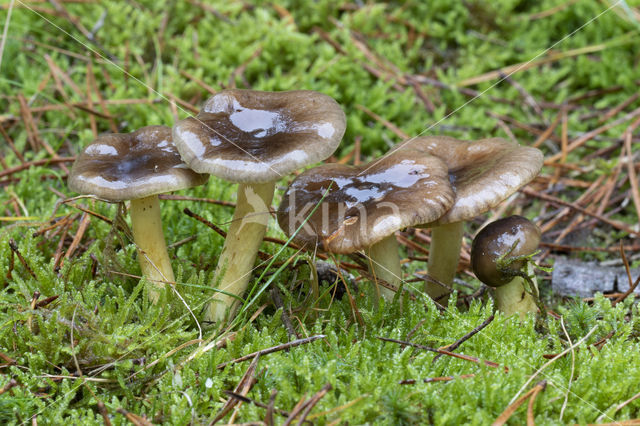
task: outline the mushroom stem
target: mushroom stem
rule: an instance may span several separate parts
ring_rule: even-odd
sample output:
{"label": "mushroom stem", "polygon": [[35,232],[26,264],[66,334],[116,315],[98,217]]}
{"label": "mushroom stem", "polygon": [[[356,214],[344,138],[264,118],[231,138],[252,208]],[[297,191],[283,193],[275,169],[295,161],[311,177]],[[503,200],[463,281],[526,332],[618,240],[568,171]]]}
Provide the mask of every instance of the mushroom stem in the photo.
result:
{"label": "mushroom stem", "polygon": [[[429,276],[447,285],[451,285],[456,272],[459,260],[461,244],[464,231],[462,221],[442,225],[431,229],[431,243],[428,264],[428,270]],[[424,288],[425,292],[433,299],[441,303],[443,302],[442,297],[448,293],[448,289],[434,282],[426,281]]]}
{"label": "mushroom stem", "polygon": [[223,321],[226,317],[231,318],[239,305],[239,298],[247,288],[258,251],[264,237],[270,213],[269,208],[274,194],[275,182],[255,184],[239,184],[236,207],[233,217],[216,269],[211,285],[219,290],[213,297],[205,312],[205,319],[209,321]]}
{"label": "mushroom stem", "polygon": [[[400,262],[400,258],[398,252],[399,249],[395,234],[391,234],[380,241],[369,247],[368,251],[370,270],[375,277],[383,280],[399,289],[402,282],[402,274]],[[377,294],[383,296],[388,302],[393,299],[395,292],[381,285],[377,285]]]}
{"label": "mushroom stem", "polygon": [[134,241],[137,247],[140,266],[143,276],[153,284],[148,293],[150,301],[155,304],[158,300],[165,282],[172,284],[175,280],[169,257],[163,232],[158,196],[153,195],[145,198],[131,200],[130,213]]}
{"label": "mushroom stem", "polygon": [[[508,283],[502,286],[495,288],[494,292],[496,308],[506,316],[510,316],[518,312],[520,318],[525,317],[527,313],[537,311],[536,297],[525,290],[524,277],[517,276]],[[525,273],[530,277],[534,293],[538,293],[537,283],[530,264],[527,264]]]}

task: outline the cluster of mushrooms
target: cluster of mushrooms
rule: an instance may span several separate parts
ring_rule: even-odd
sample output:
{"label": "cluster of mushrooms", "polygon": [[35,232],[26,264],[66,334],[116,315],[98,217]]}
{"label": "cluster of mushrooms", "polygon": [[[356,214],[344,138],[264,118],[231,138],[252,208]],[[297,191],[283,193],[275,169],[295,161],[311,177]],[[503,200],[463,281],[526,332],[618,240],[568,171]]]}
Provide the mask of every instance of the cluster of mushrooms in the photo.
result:
{"label": "cluster of mushrooms", "polygon": [[[268,92],[234,89],[221,91],[207,101],[197,116],[176,122],[174,126],[148,126],[127,134],[109,134],[98,137],[78,156],[67,181],[71,190],[116,203],[130,200],[130,216],[142,274],[152,284],[147,294],[155,304],[164,286],[176,283],[162,230],[158,194],[205,184],[209,174],[239,185],[234,215],[211,284],[216,290],[205,311],[205,320],[221,321],[232,317],[250,280],[258,249],[264,238],[276,182],[295,171],[328,158],[337,148],[346,128],[346,117],[337,102],[327,95],[312,91]],[[300,246],[340,254],[365,251],[379,295],[389,300],[402,285],[402,272],[395,232],[407,227],[431,228],[429,275],[424,291],[436,301],[446,297],[458,264],[464,222],[491,209],[535,177],[542,167],[543,157],[539,150],[501,139],[462,141],[447,137],[417,137],[401,143],[380,158],[359,166],[324,164],[299,173],[288,188],[276,213],[280,228]],[[507,313],[535,311],[537,287],[523,270],[534,245],[528,238],[541,235],[517,218],[489,233],[489,225],[480,233],[501,234],[473,244],[472,263],[478,279],[496,288],[497,307]],[[491,257],[498,272],[488,272],[491,262],[484,257]]]}

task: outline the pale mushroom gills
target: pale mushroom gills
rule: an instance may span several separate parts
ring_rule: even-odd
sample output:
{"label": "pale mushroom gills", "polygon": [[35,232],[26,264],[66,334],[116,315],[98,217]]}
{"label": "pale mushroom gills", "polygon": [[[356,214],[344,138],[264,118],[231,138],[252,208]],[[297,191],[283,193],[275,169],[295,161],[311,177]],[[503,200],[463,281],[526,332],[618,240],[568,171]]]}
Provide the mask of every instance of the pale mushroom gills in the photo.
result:
{"label": "pale mushroom gills", "polygon": [[232,89],[220,92],[207,101],[198,115],[176,123],[173,133],[179,152],[186,163],[197,172],[210,174],[230,182],[239,183],[236,208],[211,285],[218,290],[205,314],[207,320],[219,321],[233,314],[238,305],[238,300],[247,288],[256,256],[266,230],[275,182],[291,172],[329,157],[336,149],[346,129],[346,118],[340,106],[329,96],[312,91],[268,92]]}
{"label": "pale mushroom gills", "polygon": [[[396,147],[394,151],[409,149],[432,155],[445,162],[449,170],[449,179],[455,193],[455,200],[450,210],[440,217],[425,226],[432,228],[432,240],[430,249],[428,269],[430,276],[447,285],[451,285],[458,265],[464,222],[492,209],[534,178],[539,172],[543,163],[543,153],[535,148],[521,146],[514,142],[496,138],[485,139],[474,141],[459,140],[444,136],[422,137],[411,139]],[[446,297],[447,289],[428,280],[425,284],[425,291],[436,301]]]}
{"label": "pale mushroom gills", "polygon": [[203,184],[208,177],[190,170],[182,161],[172,141],[171,128],[164,126],[148,126],[126,134],[103,134],[87,146],[74,163],[68,179],[68,187],[77,193],[94,195],[105,200],[115,202],[131,200],[130,212],[134,241],[138,249],[139,261],[143,275],[155,285],[149,291],[149,298],[155,303],[159,296],[159,289],[167,282],[172,283],[175,279],[167,252],[163,231],[157,194],[183,189]]}
{"label": "pale mushroom gills", "polygon": [[[371,261],[371,272],[377,277],[397,287],[401,284],[401,273],[398,248],[394,233],[403,228],[433,221],[443,214],[452,204],[454,195],[449,183],[446,164],[434,157],[408,149],[389,154],[371,163],[359,166],[328,164],[310,169],[299,175],[288,188],[278,211],[278,223],[287,235],[294,236],[294,242],[309,248],[317,246],[326,251],[334,253],[350,253],[361,250],[368,250]],[[393,296],[393,292],[385,288],[379,288],[380,292],[387,300]]]}

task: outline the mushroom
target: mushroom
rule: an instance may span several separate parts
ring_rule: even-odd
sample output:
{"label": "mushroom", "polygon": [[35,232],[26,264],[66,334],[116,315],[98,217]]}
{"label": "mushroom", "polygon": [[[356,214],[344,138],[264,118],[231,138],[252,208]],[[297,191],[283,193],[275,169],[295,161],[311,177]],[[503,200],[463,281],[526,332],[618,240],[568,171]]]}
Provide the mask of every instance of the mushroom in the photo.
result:
{"label": "mushroom", "polygon": [[143,274],[154,286],[149,292],[149,298],[154,304],[159,299],[159,291],[166,282],[172,283],[175,279],[167,251],[163,231],[157,194],[183,189],[203,184],[208,176],[199,174],[187,168],[181,159],[172,141],[170,126],[148,126],[126,134],[105,134],[100,136],[84,149],[73,164],[68,180],[68,185],[71,190],[83,194],[91,194],[108,201],[117,202],[131,200],[130,211],[134,241],[138,249],[140,266]]}
{"label": "mushroom", "polygon": [[[476,277],[485,284],[495,289],[495,300],[497,309],[508,316],[517,313],[523,316],[529,312],[535,312],[539,301],[538,290],[535,276],[532,272],[530,256],[536,252],[540,241],[541,231],[534,223],[521,216],[511,216],[493,222],[482,229],[473,240],[471,255],[471,264]],[[544,313],[543,306],[540,311]]]}
{"label": "mushroom", "polygon": [[[403,228],[433,221],[446,212],[453,202],[454,194],[449,183],[446,164],[437,158],[407,148],[388,154],[371,163],[359,166],[328,164],[309,169],[297,177],[288,188],[278,209],[278,223],[286,234],[293,237],[295,242],[308,248],[320,247],[326,251],[334,253],[350,253],[361,250],[367,250],[371,263],[371,273],[398,288],[401,282],[401,273],[397,242],[393,233]],[[385,288],[378,289],[387,300],[393,297],[393,291]]]}
{"label": "mushroom", "polygon": [[239,183],[236,209],[211,284],[218,289],[204,316],[207,320],[218,321],[232,315],[237,306],[239,297],[247,288],[257,253],[265,233],[276,180],[295,170],[329,157],[336,149],[346,129],[346,118],[340,106],[329,96],[312,91],[268,92],[232,89],[223,91],[210,98],[196,117],[179,121],[174,127],[173,134],[176,145],[184,161],[195,171],[210,174],[234,183]]}
{"label": "mushroom", "polygon": [[[496,138],[484,139],[476,141],[459,140],[444,136],[415,138],[397,146],[394,151],[405,149],[415,150],[429,154],[439,158],[447,164],[449,171],[449,177],[455,193],[455,202],[449,211],[424,227],[432,227],[428,269],[429,275],[436,280],[447,285],[452,284],[458,264],[463,231],[463,222],[490,210],[534,178],[539,172],[543,164],[543,154],[537,148],[523,147],[514,142]],[[425,291],[436,301],[447,294],[447,289],[435,282],[425,281]]]}

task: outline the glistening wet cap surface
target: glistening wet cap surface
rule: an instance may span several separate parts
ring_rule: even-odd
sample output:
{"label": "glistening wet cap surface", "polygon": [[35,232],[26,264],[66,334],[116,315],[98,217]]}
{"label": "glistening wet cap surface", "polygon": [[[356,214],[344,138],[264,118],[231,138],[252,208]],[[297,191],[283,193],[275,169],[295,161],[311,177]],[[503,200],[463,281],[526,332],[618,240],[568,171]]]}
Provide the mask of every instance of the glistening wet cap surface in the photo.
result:
{"label": "glistening wet cap surface", "polygon": [[437,157],[443,160],[449,168],[449,177],[456,195],[455,203],[450,210],[431,225],[440,225],[469,219],[493,208],[535,177],[539,172],[543,164],[543,153],[535,148],[521,146],[514,142],[496,138],[473,141],[459,140],[444,136],[437,137],[419,137],[397,146],[393,151],[401,151],[405,149],[417,150]]}
{"label": "glistening wet cap surface", "polygon": [[174,140],[182,157],[191,168],[201,173],[208,173],[233,182],[245,183],[274,181],[295,170],[329,157],[336,149],[346,129],[346,118],[340,106],[329,96],[312,91],[268,92],[232,89],[220,92],[207,101],[198,115],[178,122],[174,127]]}
{"label": "glistening wet cap surface", "polygon": [[151,195],[173,191],[203,184],[209,177],[190,170],[182,160],[172,141],[171,128],[164,126],[148,126],[126,134],[103,134],[87,146],[74,163],[68,179],[68,185],[71,190],[83,194],[90,194],[112,201],[121,201],[146,197]]}
{"label": "glistening wet cap surface", "polygon": [[317,204],[318,206],[308,221],[296,235],[294,241],[307,247],[319,246],[327,251],[338,253],[348,253],[369,247],[399,229],[436,220],[452,205],[454,197],[448,178],[446,165],[440,159],[409,150],[405,150],[389,154],[370,164],[355,167],[337,164],[327,164],[308,170],[297,177],[289,187],[278,210],[278,223],[287,235],[293,235]]}
{"label": "glistening wet cap surface", "polygon": [[505,258],[529,255],[536,251],[540,242],[541,231],[534,223],[523,217],[515,215],[492,222],[480,231],[473,241],[471,255],[471,262],[473,270],[479,280],[488,285],[496,287],[509,283],[524,265],[524,261],[513,261],[506,270],[500,271],[497,265],[497,260],[502,256],[506,256]]}

